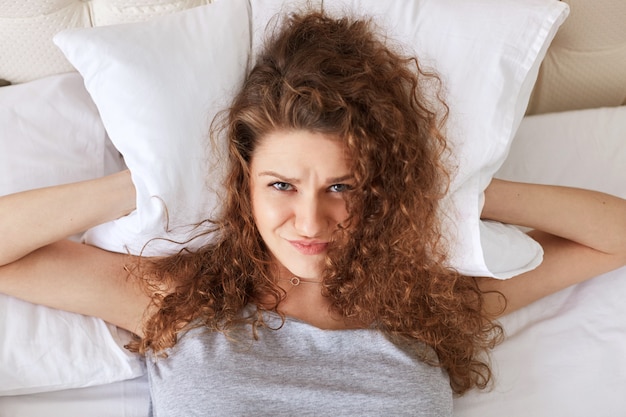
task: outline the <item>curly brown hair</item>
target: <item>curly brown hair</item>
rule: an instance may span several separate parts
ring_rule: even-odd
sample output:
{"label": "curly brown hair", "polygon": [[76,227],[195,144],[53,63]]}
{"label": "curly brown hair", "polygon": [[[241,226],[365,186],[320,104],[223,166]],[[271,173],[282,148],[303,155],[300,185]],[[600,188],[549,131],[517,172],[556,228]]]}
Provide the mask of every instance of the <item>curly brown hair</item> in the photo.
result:
{"label": "curly brown hair", "polygon": [[440,225],[440,204],[450,178],[444,163],[448,146],[441,129],[448,111],[439,97],[439,77],[421,68],[416,58],[406,56],[381,35],[370,19],[334,18],[316,12],[290,16],[270,40],[216,130],[227,134],[230,164],[222,217],[215,220],[216,241],[193,253],[182,251],[177,255],[148,262],[148,276],[155,287],[170,286],[174,289],[154,297],[158,312],[146,321],[144,337],[134,349],[161,351],[176,343],[176,333],[193,322],[221,332],[245,320],[258,324],[263,315],[241,318],[242,308],[251,303],[261,306],[269,294],[276,300],[274,312],[284,295],[270,274],[270,259],[252,217],[248,167],[258,141],[275,130],[303,130],[335,135],[345,142],[354,176],[354,189],[348,196],[349,219],[339,231],[338,244],[328,251],[323,290],[334,310],[344,317],[371,324],[393,337],[413,339],[431,346],[439,356],[436,365],[447,370],[453,390],[459,394],[473,387],[484,388],[492,376],[484,354],[501,338],[501,329],[483,310],[483,298],[474,278],[462,276],[448,266]]}

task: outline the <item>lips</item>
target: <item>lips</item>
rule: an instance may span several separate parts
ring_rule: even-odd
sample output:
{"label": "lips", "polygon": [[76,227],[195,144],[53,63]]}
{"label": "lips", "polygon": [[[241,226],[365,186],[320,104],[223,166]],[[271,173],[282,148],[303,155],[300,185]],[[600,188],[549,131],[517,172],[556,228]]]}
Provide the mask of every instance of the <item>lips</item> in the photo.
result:
{"label": "lips", "polygon": [[300,241],[289,241],[290,244],[300,253],[304,255],[317,255],[321,254],[325,252],[328,246],[328,242],[322,242]]}

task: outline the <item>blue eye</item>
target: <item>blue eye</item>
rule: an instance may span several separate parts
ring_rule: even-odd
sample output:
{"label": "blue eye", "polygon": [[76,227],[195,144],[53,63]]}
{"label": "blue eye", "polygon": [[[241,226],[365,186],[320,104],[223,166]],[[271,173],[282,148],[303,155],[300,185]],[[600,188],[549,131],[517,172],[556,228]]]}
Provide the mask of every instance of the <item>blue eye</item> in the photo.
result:
{"label": "blue eye", "polygon": [[291,191],[293,188],[291,184],[283,182],[275,182],[269,185],[279,191]]}
{"label": "blue eye", "polygon": [[329,187],[329,191],[339,193],[348,191],[352,188],[347,184],[334,184]]}

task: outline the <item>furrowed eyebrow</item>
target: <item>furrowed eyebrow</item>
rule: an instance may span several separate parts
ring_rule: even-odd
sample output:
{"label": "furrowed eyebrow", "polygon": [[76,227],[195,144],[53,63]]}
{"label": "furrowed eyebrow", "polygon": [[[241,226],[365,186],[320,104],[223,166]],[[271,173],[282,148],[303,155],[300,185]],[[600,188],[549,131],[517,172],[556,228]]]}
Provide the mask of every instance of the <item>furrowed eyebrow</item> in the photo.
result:
{"label": "furrowed eyebrow", "polygon": [[353,179],[353,176],[349,174],[339,177],[331,178],[326,181],[329,183],[340,183],[349,180]]}
{"label": "furrowed eyebrow", "polygon": [[[295,178],[291,178],[285,177],[273,171],[263,171],[258,174],[259,177],[264,176],[269,176],[277,178],[283,182],[294,184],[297,184],[301,181]],[[348,174],[343,176],[330,178],[325,182],[332,184],[340,183],[345,181],[353,179],[352,175]]]}
{"label": "furrowed eyebrow", "polygon": [[299,180],[295,178],[291,178],[285,177],[275,172],[271,171],[262,171],[264,172],[260,172],[257,176],[261,177],[262,176],[268,176],[278,178],[281,182],[292,183],[290,184],[295,184],[299,183]]}

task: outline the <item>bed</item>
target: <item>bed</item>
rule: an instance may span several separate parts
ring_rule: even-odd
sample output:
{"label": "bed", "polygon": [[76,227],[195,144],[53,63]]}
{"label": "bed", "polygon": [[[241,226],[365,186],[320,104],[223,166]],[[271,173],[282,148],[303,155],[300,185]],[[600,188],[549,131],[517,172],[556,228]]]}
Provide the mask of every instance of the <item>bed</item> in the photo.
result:
{"label": "bed", "polygon": [[[97,177],[129,167],[138,190],[138,210],[127,218],[89,230],[77,238],[113,251],[136,251],[152,236],[183,239],[191,233],[182,222],[204,216],[219,206],[219,171],[206,178],[206,134],[212,115],[225,105],[251,63],[269,18],[279,11],[302,5],[303,1],[261,0],[98,0],[84,1],[62,0],[30,1],[0,0],[0,78],[6,86],[0,87],[0,195],[38,187]],[[452,246],[454,266],[467,273],[504,279],[537,265],[542,255],[516,226],[483,224],[478,217],[481,191],[493,176],[505,179],[592,188],[626,198],[626,5],[622,0],[410,0],[389,2],[366,0],[314,0],[309,4],[335,13],[347,10],[377,16],[386,32],[417,51],[423,65],[440,71],[450,106],[449,135],[457,152],[459,170],[446,205],[449,232],[458,238]],[[626,268],[621,268],[550,296],[501,319],[507,339],[490,353],[495,377],[490,390],[470,392],[454,400],[455,417],[524,416],[618,416],[626,414]],[[97,319],[59,311],[0,295],[0,417],[79,416],[112,417],[148,417],[150,396],[142,358],[123,349],[131,335]],[[163,206],[174,215],[167,220],[181,227],[163,229]],[[153,254],[172,250],[166,243],[148,247]]]}

